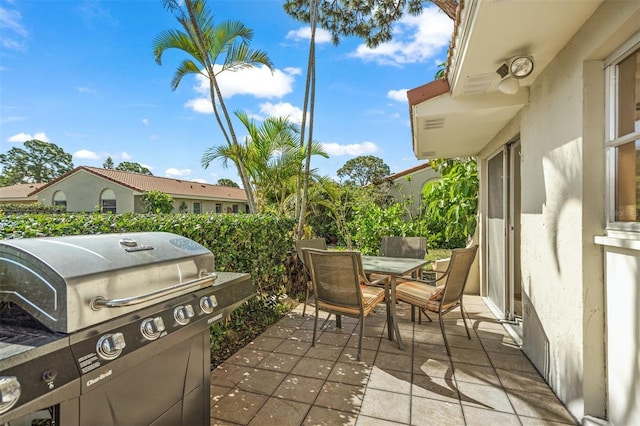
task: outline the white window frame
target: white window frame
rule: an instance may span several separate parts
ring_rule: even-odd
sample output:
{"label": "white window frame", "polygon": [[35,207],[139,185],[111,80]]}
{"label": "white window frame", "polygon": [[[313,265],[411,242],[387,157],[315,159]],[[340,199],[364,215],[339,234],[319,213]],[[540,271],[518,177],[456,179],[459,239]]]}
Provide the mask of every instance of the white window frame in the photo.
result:
{"label": "white window frame", "polygon": [[100,205],[102,213],[117,213],[117,198],[114,190],[106,188],[102,191],[100,195]]}
{"label": "white window frame", "polygon": [[56,206],[64,206],[66,211],[67,206],[67,202],[66,195],[62,190],[59,190],[54,193],[53,198],[53,205]]}
{"label": "white window frame", "polygon": [[606,90],[606,134],[605,147],[606,151],[607,203],[606,226],[608,235],[623,237],[627,234],[632,233],[637,237],[636,233],[640,233],[640,221],[628,222],[616,221],[616,167],[616,147],[640,139],[640,131],[635,131],[621,137],[616,137],[617,116],[618,70],[617,65],[640,47],[640,33],[637,33],[613,53],[605,62]]}

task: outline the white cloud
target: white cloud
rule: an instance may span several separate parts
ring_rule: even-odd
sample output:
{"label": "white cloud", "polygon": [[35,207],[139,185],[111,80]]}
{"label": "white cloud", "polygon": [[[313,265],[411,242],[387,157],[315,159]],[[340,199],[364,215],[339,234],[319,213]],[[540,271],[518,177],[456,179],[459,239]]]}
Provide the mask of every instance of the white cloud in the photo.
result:
{"label": "white cloud", "polygon": [[194,182],[205,184],[208,182],[204,179],[200,178],[196,178],[191,180],[191,181]]}
{"label": "white cloud", "polygon": [[[282,70],[276,68],[272,73],[267,66],[260,65],[256,67],[238,70],[239,71],[226,71],[219,74],[217,78],[222,94],[225,98],[229,98],[235,95],[251,95],[258,98],[280,98],[292,92],[293,90],[294,76],[300,74],[301,70],[298,68],[289,67]],[[201,75],[196,75],[197,83],[195,89],[198,93],[205,95],[205,99],[210,103],[209,98],[209,83],[208,79]],[[219,73],[221,66],[219,65],[214,65],[214,71]],[[191,104],[199,99],[187,102],[187,106],[191,107]],[[202,106],[198,109],[192,108],[198,112],[203,112]],[[212,109],[210,105],[208,110],[212,112]]]}
{"label": "white cloud", "polygon": [[379,150],[378,146],[372,142],[367,141],[357,144],[341,145],[337,143],[322,143],[322,146],[326,152],[330,155],[338,156],[342,155],[346,155],[357,156],[361,155],[377,153]]}
{"label": "white cloud", "polygon": [[398,90],[389,90],[387,93],[387,98],[389,98],[399,102],[407,102],[407,89],[402,89]]}
{"label": "white cloud", "polygon": [[[296,30],[292,30],[288,32],[285,38],[289,40],[298,41],[306,40],[310,40],[311,36],[311,27],[302,27]],[[332,41],[330,32],[326,30],[321,28],[316,29],[315,39],[316,43],[327,43]]]}
{"label": "white cloud", "polygon": [[95,94],[96,92],[95,90],[87,87],[77,87],[77,90],[81,93],[86,93]]}
{"label": "white cloud", "polygon": [[300,108],[296,107],[289,103],[284,102],[275,104],[267,102],[260,104],[260,112],[266,116],[281,117],[289,117],[290,120],[296,123],[301,124],[303,112]]}
{"label": "white cloud", "polygon": [[453,29],[453,21],[436,7],[428,7],[423,9],[422,15],[416,16],[406,15],[395,24],[393,39],[372,49],[363,44],[359,45],[356,50],[351,56],[385,65],[392,65],[399,66],[406,63],[423,63],[429,61],[449,44]]}
{"label": "white cloud", "polygon": [[24,50],[26,47],[26,40],[28,37],[28,32],[22,23],[22,15],[18,10],[9,8],[11,7],[13,2],[4,2],[0,7],[0,31],[3,35],[0,39],[0,46],[6,49],[17,50]]}
{"label": "white cloud", "polygon": [[189,169],[183,169],[169,168],[165,170],[165,175],[166,177],[175,178],[179,178],[187,176],[191,174],[193,170]]}
{"label": "white cloud", "polygon": [[142,121],[142,122],[145,126],[149,125],[149,120],[147,118],[143,118]]}
{"label": "white cloud", "polygon": [[73,155],[74,158],[81,159],[97,160],[100,158],[99,155],[92,151],[91,151],[83,149],[82,150],[76,151]]}
{"label": "white cloud", "polygon": [[34,139],[40,140],[46,142],[50,142],[49,138],[48,138],[44,132],[38,132],[33,135],[24,133],[19,133],[9,137],[7,140],[9,142],[14,142],[19,143]]}
{"label": "white cloud", "polygon": [[213,114],[213,108],[211,102],[208,98],[198,98],[187,101],[185,104],[185,107],[191,109],[196,112],[206,114]]}
{"label": "white cloud", "polygon": [[132,157],[128,152],[124,151],[119,154],[116,154],[116,156],[118,156],[122,159],[126,161],[128,161],[132,159]]}

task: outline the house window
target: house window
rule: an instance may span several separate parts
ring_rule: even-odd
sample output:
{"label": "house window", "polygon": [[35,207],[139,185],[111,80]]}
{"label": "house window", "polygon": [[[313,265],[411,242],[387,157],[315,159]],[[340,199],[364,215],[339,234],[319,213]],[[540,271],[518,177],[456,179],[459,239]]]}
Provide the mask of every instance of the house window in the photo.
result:
{"label": "house window", "polygon": [[238,213],[238,205],[234,204],[233,206],[232,204],[232,212],[234,213]]}
{"label": "house window", "polygon": [[611,65],[607,69],[609,80],[609,128],[607,142],[610,187],[609,202],[611,206],[609,218],[609,224],[615,228],[640,230],[637,224],[640,220],[640,40],[635,40],[635,44],[610,61]]}
{"label": "house window", "polygon": [[215,208],[215,213],[221,213],[222,211],[222,204],[218,203],[216,203]]}
{"label": "house window", "polygon": [[199,202],[194,202],[193,205],[193,213],[198,214],[202,213],[201,212],[201,203]]}
{"label": "house window", "polygon": [[105,189],[101,194],[101,209],[102,213],[116,213],[116,197],[114,192],[110,189]]}
{"label": "house window", "polygon": [[53,205],[56,206],[63,206],[66,210],[67,203],[66,196],[64,192],[62,191],[56,191],[53,197]]}
{"label": "house window", "polygon": [[245,213],[247,213],[248,215],[249,211],[250,213],[249,206],[247,203],[245,206]]}

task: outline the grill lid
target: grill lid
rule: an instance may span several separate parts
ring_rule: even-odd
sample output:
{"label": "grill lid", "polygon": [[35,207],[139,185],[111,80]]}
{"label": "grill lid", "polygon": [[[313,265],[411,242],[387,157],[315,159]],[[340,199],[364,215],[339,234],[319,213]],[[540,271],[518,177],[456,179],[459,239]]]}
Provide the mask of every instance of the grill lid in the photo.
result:
{"label": "grill lid", "polygon": [[161,232],[91,235],[19,239],[0,241],[0,301],[14,302],[52,331],[70,333],[157,303],[213,284],[215,280],[213,253],[194,241],[176,234]]}

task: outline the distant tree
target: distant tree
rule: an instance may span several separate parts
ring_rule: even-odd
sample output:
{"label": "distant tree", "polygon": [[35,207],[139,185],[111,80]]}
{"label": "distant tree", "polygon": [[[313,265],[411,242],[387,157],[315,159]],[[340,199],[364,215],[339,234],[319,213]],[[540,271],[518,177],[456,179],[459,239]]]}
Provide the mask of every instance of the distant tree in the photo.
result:
{"label": "distant tree", "polygon": [[379,157],[367,155],[369,156],[359,156],[347,161],[337,172],[338,177],[342,178],[347,177],[349,182],[350,181],[363,186],[370,184],[377,181],[390,174],[390,168]]}
{"label": "distant tree", "polygon": [[217,181],[217,185],[230,187],[239,188],[239,186],[237,183],[230,179],[226,178],[221,178]]}
{"label": "distant tree", "polygon": [[153,176],[153,173],[147,168],[138,163],[134,162],[122,162],[114,169],[116,170],[128,172],[136,173]]}
{"label": "distant tree", "polygon": [[65,152],[63,149],[52,143],[42,141],[35,139],[24,142],[24,148],[15,147],[3,154],[0,154],[0,165],[2,169],[0,176],[0,182],[3,186],[24,183],[41,183],[48,182],[73,169],[72,155]]}
{"label": "distant tree", "polygon": [[103,164],[103,168],[105,169],[109,169],[113,170],[114,168],[114,163],[111,157],[109,155]]}
{"label": "distant tree", "polygon": [[173,197],[169,194],[157,190],[153,190],[144,193],[141,198],[144,206],[146,213],[162,213],[167,214],[173,212]]}

